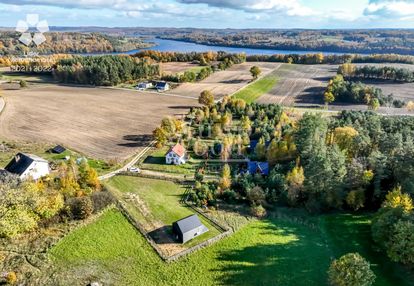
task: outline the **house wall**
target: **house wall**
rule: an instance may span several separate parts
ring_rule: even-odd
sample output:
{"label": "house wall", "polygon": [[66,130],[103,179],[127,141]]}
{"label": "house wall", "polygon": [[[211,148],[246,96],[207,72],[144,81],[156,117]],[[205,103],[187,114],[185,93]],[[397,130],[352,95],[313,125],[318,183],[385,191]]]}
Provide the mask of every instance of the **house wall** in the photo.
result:
{"label": "house wall", "polygon": [[34,161],[20,177],[22,179],[27,179],[31,178],[35,180],[36,180],[49,174],[50,172],[49,168],[49,164],[46,162],[38,162]]}

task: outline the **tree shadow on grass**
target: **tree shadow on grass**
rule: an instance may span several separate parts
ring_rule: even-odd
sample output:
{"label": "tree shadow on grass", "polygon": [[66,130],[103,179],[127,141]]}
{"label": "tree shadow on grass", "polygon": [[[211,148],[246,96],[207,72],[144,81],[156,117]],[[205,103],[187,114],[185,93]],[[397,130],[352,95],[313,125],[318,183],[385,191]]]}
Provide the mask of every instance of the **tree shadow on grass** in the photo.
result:
{"label": "tree shadow on grass", "polygon": [[221,285],[316,285],[326,285],[326,271],[329,265],[329,255],[327,254],[326,247],[321,241],[320,237],[317,232],[308,230],[305,226],[296,226],[290,223],[282,223],[269,220],[266,227],[262,224],[252,230],[250,245],[233,251],[223,251],[218,257],[221,267],[217,269],[222,275],[217,283]]}
{"label": "tree shadow on grass", "polygon": [[141,135],[127,135],[123,136],[123,140],[128,141],[127,143],[122,143],[118,144],[118,146],[129,147],[133,148],[140,147],[147,147],[149,143],[153,140],[153,136],[149,134],[143,134]]}

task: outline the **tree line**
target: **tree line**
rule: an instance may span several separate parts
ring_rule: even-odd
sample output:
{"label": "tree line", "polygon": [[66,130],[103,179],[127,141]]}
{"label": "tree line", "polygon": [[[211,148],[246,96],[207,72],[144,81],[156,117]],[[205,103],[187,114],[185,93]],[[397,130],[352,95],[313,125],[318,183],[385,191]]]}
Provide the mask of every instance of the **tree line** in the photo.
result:
{"label": "tree line", "polygon": [[160,74],[160,69],[158,64],[154,64],[148,61],[135,58],[130,56],[124,55],[114,56],[116,55],[106,55],[102,56],[85,56],[87,57],[77,56],[66,59],[62,59],[58,61],[56,67],[53,71],[53,75],[59,82],[95,85],[100,86],[113,86],[121,83],[138,79],[144,79],[158,77]]}
{"label": "tree line", "polygon": [[28,47],[18,41],[20,34],[16,32],[0,32],[0,55],[16,55],[29,52],[36,52],[40,54],[63,53],[99,53],[122,52],[137,49],[150,47],[152,45],[144,42],[140,37],[128,37],[117,35],[112,35],[97,33],[60,32],[56,32],[44,33],[46,41],[39,46],[34,46]]}
{"label": "tree line", "polygon": [[414,82],[414,72],[407,68],[399,68],[387,66],[370,66],[366,65],[362,67],[359,67],[352,64],[347,63],[340,66],[338,70],[338,73],[343,75],[345,78],[360,79],[365,79],[388,80],[398,82],[403,82],[407,83]]}
{"label": "tree line", "polygon": [[379,54],[365,55],[353,54],[331,55],[325,55],[321,53],[311,53],[307,54],[285,54],[263,55],[250,55],[246,57],[246,61],[251,62],[277,62],[299,64],[333,64],[356,63],[391,63],[414,64],[414,56],[407,55],[389,54]]}

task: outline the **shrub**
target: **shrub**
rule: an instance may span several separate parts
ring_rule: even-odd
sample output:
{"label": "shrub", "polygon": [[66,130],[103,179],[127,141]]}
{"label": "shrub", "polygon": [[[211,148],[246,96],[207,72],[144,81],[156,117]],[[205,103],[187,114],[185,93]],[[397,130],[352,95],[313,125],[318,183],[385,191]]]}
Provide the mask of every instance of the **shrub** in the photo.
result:
{"label": "shrub", "polygon": [[6,283],[11,285],[16,284],[17,280],[17,276],[15,272],[9,272],[5,275]]}
{"label": "shrub", "polygon": [[390,239],[389,245],[387,251],[388,255],[392,260],[397,262],[401,262],[405,264],[414,264],[414,223],[410,221],[405,221],[401,220],[395,224]]}
{"label": "shrub", "polygon": [[27,86],[27,82],[25,80],[21,80],[20,83],[19,82],[21,88],[26,88]]}
{"label": "shrub", "polygon": [[349,253],[332,262],[328,271],[329,281],[331,285],[340,286],[367,286],[372,285],[375,279],[375,275],[370,268],[370,263],[357,253]]}
{"label": "shrub", "polygon": [[354,190],[349,192],[346,197],[346,202],[349,207],[356,211],[357,210],[363,207],[364,207],[365,199],[365,193],[363,189],[358,189],[360,190]]}
{"label": "shrub", "polygon": [[111,194],[107,191],[100,191],[102,192],[98,192],[92,193],[91,198],[93,205],[94,212],[97,212],[114,203],[115,203],[115,200]]}
{"label": "shrub", "polygon": [[403,210],[399,208],[394,209],[382,209],[377,213],[372,222],[371,228],[372,236],[373,240],[379,245],[384,248],[387,246],[394,226],[403,216]]}
{"label": "shrub", "polygon": [[250,209],[251,215],[256,216],[254,217],[262,218],[266,216],[266,211],[264,207],[260,205],[253,205]]}
{"label": "shrub", "polygon": [[75,198],[71,199],[70,205],[71,213],[74,219],[84,219],[90,216],[93,212],[93,205],[92,201],[90,197],[77,197],[79,198]]}
{"label": "shrub", "polygon": [[249,202],[253,205],[261,205],[265,202],[266,198],[266,195],[264,191],[258,186],[255,187],[249,191],[248,190],[247,198]]}

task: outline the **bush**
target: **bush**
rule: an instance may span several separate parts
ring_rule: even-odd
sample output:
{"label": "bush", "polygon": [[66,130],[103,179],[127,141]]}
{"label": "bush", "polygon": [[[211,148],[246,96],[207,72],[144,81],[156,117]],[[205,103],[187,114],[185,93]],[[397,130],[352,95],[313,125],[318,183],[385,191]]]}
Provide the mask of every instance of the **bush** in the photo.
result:
{"label": "bush", "polygon": [[17,280],[17,276],[15,272],[9,272],[5,275],[6,283],[11,285],[16,284]]}
{"label": "bush", "polygon": [[81,219],[79,220],[85,219],[90,216],[93,212],[93,203],[90,197],[77,197],[79,198],[75,198],[71,199],[70,204],[70,208],[72,216],[75,219]]}
{"label": "bush", "polygon": [[227,202],[229,203],[233,203],[236,202],[237,196],[235,192],[232,190],[229,189],[225,190],[222,194],[222,199]]}
{"label": "bush", "polygon": [[251,215],[256,216],[254,217],[262,218],[266,216],[266,211],[264,207],[260,205],[253,205],[250,209]]}
{"label": "bush", "polygon": [[328,271],[329,281],[331,285],[340,286],[367,286],[372,285],[375,279],[375,275],[370,268],[370,263],[357,253],[349,253],[332,262]]}
{"label": "bush", "polygon": [[406,264],[414,264],[414,223],[410,221],[405,221],[401,220],[395,224],[390,239],[389,245],[387,251],[388,255],[393,261],[400,262]]}
{"label": "bush", "polygon": [[116,202],[115,201],[115,200],[111,194],[107,191],[100,191],[102,192],[98,192],[92,193],[91,198],[93,204],[93,208],[95,213],[100,211],[106,207]]}

